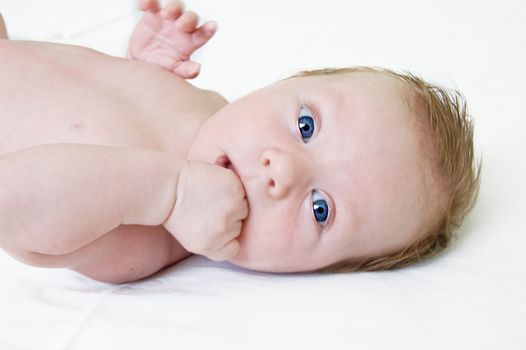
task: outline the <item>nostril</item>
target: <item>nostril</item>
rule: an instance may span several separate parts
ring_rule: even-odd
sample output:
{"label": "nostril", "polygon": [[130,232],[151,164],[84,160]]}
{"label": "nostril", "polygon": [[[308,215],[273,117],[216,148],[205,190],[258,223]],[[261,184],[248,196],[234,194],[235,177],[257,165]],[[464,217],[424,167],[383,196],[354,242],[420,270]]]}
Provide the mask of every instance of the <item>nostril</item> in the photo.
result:
{"label": "nostril", "polygon": [[273,179],[270,179],[268,182],[268,183],[270,187],[274,187],[275,185],[275,183]]}
{"label": "nostril", "polygon": [[262,164],[266,166],[267,165],[271,162],[266,158],[262,158],[261,161]]}

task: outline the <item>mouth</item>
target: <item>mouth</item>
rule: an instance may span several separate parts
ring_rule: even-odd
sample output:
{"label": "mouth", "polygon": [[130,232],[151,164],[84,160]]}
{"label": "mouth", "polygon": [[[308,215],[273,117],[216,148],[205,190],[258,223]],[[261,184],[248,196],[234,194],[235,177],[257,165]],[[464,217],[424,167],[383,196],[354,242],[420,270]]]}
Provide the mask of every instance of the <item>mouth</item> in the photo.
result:
{"label": "mouth", "polygon": [[238,171],[234,165],[226,154],[219,156],[215,163],[215,165],[217,165],[230,170],[234,172],[234,173],[239,179],[244,189],[245,193],[245,197],[248,201],[248,195],[246,191],[245,185]]}
{"label": "mouth", "polygon": [[215,163],[217,165],[226,168],[230,164],[230,160],[229,160],[228,156],[224,155],[220,155],[222,156],[219,156]]}
{"label": "mouth", "polygon": [[221,156],[216,160],[215,164],[224,168],[232,170],[237,176],[241,179],[240,175],[237,170],[233,163],[230,160],[226,154]]}
{"label": "mouth", "polygon": [[[245,193],[244,198],[249,206],[249,213],[250,211],[250,203],[246,187],[239,173],[234,165],[226,154],[219,156],[215,163],[215,165],[217,165],[230,170],[233,171],[240,181]],[[248,218],[249,214],[247,214],[247,217],[243,218],[243,224],[247,218]]]}

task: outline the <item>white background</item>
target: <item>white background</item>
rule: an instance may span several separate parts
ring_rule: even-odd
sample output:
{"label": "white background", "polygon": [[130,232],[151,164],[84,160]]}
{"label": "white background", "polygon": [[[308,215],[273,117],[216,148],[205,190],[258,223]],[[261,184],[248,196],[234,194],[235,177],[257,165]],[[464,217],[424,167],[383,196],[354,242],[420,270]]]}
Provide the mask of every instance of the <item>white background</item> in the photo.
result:
{"label": "white background", "polygon": [[[431,81],[463,91],[475,120],[477,153],[483,160],[482,188],[477,205],[460,232],[459,240],[443,256],[426,263],[397,271],[340,275],[273,275],[245,271],[195,256],[145,281],[116,286],[93,282],[71,271],[27,268],[0,251],[0,349],[95,349],[247,348],[466,349],[526,349],[526,247],[525,200],[526,196],[525,123],[526,2],[517,0],[487,1],[418,0],[338,1],[280,1],[188,0],[186,6],[199,12],[203,19],[214,19],[220,24],[216,37],[195,56],[204,65],[195,85],[216,90],[231,100],[301,69],[335,66],[370,65],[411,71]],[[88,46],[113,55],[124,56],[128,36],[139,15],[132,0],[0,0],[0,8],[13,39],[54,41]]]}

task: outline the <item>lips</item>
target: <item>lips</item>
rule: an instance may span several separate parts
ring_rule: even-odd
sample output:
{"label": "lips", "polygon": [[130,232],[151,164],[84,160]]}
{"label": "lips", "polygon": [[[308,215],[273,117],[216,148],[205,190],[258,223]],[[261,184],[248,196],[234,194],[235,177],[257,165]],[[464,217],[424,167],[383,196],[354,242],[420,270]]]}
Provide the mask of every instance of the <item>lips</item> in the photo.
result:
{"label": "lips", "polygon": [[215,163],[217,165],[222,167],[227,168],[230,163],[230,162],[229,158],[225,155],[220,155],[222,156],[219,156]]}
{"label": "lips", "polygon": [[[244,198],[249,206],[249,212],[250,214],[250,202],[246,187],[245,186],[241,177],[233,163],[230,160],[226,154],[224,155],[219,156],[215,163],[216,165],[229,169],[234,172],[234,173],[239,179],[243,188],[244,192]],[[245,221],[248,218],[249,214],[243,219],[243,226]]]}
{"label": "lips", "polygon": [[222,155],[216,160],[215,164],[217,165],[231,170],[241,179],[240,175],[237,170],[233,163],[230,160],[227,155]]}

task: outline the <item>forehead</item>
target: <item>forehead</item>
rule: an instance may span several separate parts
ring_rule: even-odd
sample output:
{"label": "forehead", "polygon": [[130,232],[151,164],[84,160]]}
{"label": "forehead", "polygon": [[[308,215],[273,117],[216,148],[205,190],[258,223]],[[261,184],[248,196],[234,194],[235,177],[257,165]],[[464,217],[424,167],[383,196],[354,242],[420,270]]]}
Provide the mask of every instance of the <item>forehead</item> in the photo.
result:
{"label": "forehead", "polygon": [[350,161],[349,156],[364,158],[375,156],[385,156],[411,150],[416,140],[413,128],[414,120],[408,102],[406,91],[400,82],[384,74],[357,73],[309,77],[298,87],[293,88],[299,99],[314,103],[321,113],[320,137],[325,139],[327,144],[338,145],[334,158]]}
{"label": "forehead", "polygon": [[308,90],[313,90],[323,94],[333,94],[345,100],[351,99],[355,96],[368,101],[373,98],[382,98],[382,103],[399,103],[404,101],[404,86],[401,81],[384,73],[376,72],[354,72],[348,73],[308,76],[295,78],[290,79],[296,84],[292,89],[302,88]]}

